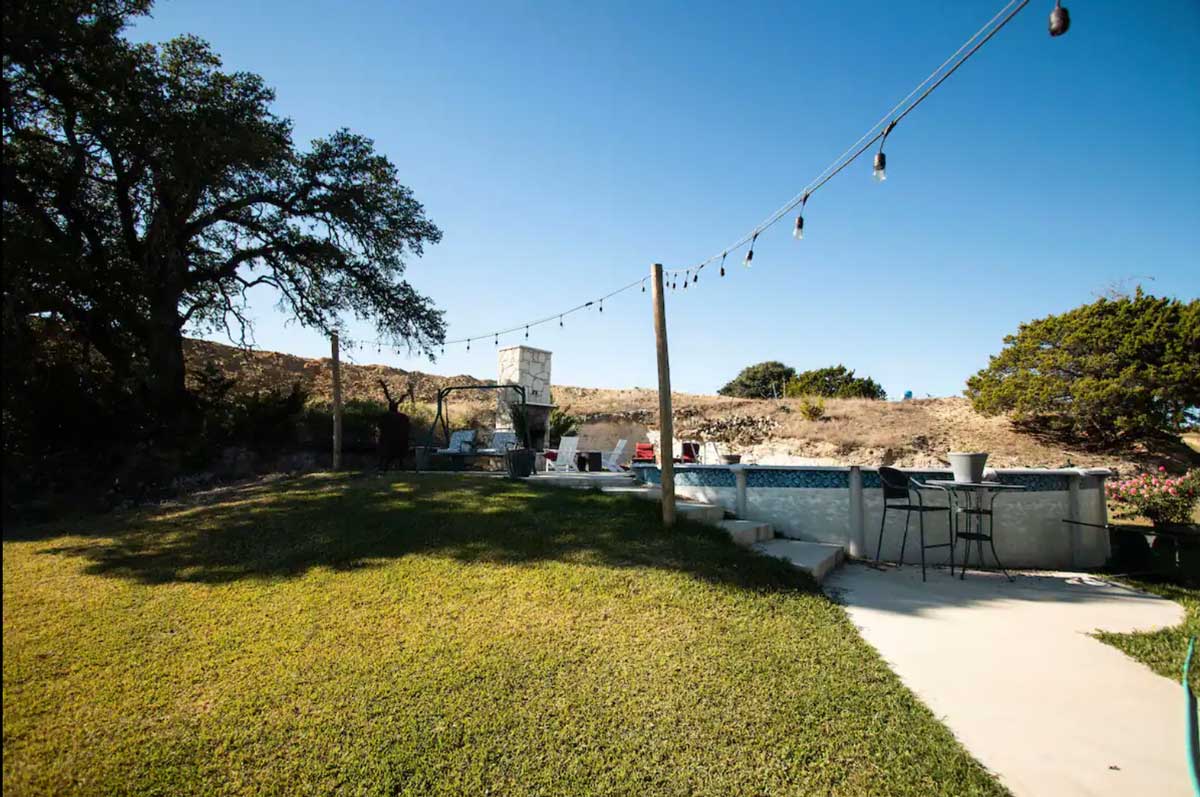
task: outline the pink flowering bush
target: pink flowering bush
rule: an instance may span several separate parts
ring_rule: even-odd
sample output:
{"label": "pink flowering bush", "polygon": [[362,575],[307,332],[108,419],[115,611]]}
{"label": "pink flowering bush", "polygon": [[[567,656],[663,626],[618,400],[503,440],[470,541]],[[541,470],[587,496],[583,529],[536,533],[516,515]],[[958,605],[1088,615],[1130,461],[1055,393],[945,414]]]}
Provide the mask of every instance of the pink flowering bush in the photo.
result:
{"label": "pink flowering bush", "polygon": [[1140,474],[1125,480],[1113,480],[1106,483],[1107,496],[1116,517],[1143,516],[1156,523],[1191,523],[1194,509],[1200,497],[1200,471],[1192,470],[1181,476],[1170,476],[1161,465],[1157,472]]}

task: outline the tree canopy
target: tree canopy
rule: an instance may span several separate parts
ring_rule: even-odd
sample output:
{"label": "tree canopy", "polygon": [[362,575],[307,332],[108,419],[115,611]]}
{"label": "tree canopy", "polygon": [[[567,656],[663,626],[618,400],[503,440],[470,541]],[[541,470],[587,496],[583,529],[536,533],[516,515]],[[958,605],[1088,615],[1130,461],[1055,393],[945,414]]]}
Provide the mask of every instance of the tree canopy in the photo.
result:
{"label": "tree canopy", "polygon": [[856,377],[853,369],[848,369],[843,365],[839,365],[805,371],[797,375],[786,384],[786,396],[816,396],[830,398],[861,398],[882,400],[886,398],[886,391],[870,377]]}
{"label": "tree canopy", "polygon": [[765,361],[745,368],[732,380],[718,391],[720,395],[745,398],[770,398],[783,396],[785,386],[796,374],[794,369],[777,361]]}
{"label": "tree canopy", "polygon": [[363,136],[342,129],[298,149],[290,122],[271,111],[274,93],[257,74],[224,71],[219,57],[201,40],[187,35],[159,45],[133,44],[121,35],[130,18],[149,12],[150,0],[11,0],[3,9],[3,215],[5,336],[27,334],[31,317],[53,317],[101,355],[114,374],[138,384],[154,409],[167,416],[186,402],[181,338],[185,327],[225,329],[232,339],[246,341],[246,291],[262,285],[275,290],[281,306],[305,326],[331,332],[343,312],[374,321],[380,337],[430,354],[445,336],[442,312],[403,279],[407,259],[442,237],[410,190],[399,182],[396,167]]}
{"label": "tree canopy", "polygon": [[1139,288],[1134,296],[1099,300],[1059,315],[1053,315],[1020,325],[1016,333],[1005,337],[1002,352],[990,358],[989,365],[968,380],[966,393],[978,411],[991,415],[1009,412],[1018,423],[1071,438],[1103,444],[1178,431],[1200,418],[1200,299],[1189,302],[1147,295]]}

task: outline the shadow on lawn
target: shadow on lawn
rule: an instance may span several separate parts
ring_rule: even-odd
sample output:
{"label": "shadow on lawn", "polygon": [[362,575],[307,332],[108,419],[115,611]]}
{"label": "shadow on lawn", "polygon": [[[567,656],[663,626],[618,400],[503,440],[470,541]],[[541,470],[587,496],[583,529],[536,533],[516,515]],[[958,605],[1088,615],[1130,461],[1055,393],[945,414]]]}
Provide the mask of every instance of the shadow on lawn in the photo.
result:
{"label": "shadow on lawn", "polygon": [[643,567],[683,571],[707,581],[758,590],[814,590],[813,582],[781,561],[747,554],[733,545],[721,531],[684,522],[672,533],[661,530],[656,503],[588,491],[558,489],[476,475],[409,474],[401,476],[315,475],[232,489],[200,503],[137,512],[65,523],[5,531],[5,540],[60,542],[39,552],[82,557],[88,573],[151,584],[175,582],[210,583],[297,577],[314,568],[346,570],[377,566],[387,560],[418,554],[451,557],[462,561],[513,564],[566,561],[610,567]]}

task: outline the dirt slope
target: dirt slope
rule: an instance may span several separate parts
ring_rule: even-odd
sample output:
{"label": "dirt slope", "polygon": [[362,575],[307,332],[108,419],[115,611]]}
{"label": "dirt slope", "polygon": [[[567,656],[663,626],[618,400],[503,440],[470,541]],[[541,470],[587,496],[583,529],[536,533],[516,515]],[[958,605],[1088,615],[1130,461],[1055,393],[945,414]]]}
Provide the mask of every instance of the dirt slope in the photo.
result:
{"label": "dirt slope", "polygon": [[[1159,444],[1149,449],[1097,452],[1042,441],[1013,427],[1007,419],[983,417],[962,397],[892,402],[861,400],[828,400],[824,419],[807,421],[799,413],[800,400],[752,400],[679,393],[673,395],[677,438],[719,441],[726,452],[741,454],[762,464],[896,464],[902,466],[930,466],[942,464],[949,450],[981,450],[990,452],[989,464],[998,467],[1108,466],[1125,472],[1166,462],[1194,461],[1197,454],[1184,445]],[[237,391],[286,390],[299,381],[316,403],[328,403],[331,395],[330,360],[310,359],[274,352],[248,351],[209,342],[188,339],[184,347],[190,371],[211,364],[236,381]],[[554,401],[584,419],[583,434],[591,447],[609,447],[616,438],[640,439],[657,426],[657,393],[646,389],[611,390],[554,385]],[[377,365],[343,365],[343,387],[346,400],[383,401],[378,379],[386,379],[395,395],[405,393],[411,383],[418,405],[408,411],[431,416],[430,403],[441,386],[487,382],[468,375],[441,376]],[[456,423],[491,428],[496,398],[486,393],[477,398],[460,395],[453,400]]]}

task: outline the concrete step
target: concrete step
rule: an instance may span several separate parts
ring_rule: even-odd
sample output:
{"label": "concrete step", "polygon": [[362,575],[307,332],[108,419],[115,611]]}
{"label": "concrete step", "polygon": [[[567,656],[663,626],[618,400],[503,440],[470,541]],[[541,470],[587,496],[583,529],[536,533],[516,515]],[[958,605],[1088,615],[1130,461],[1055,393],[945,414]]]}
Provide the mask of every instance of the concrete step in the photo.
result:
{"label": "concrete step", "polygon": [[719,506],[695,502],[676,500],[676,511],[678,516],[694,521],[716,526],[724,520],[724,508]]}
{"label": "concrete step", "polygon": [[626,495],[643,499],[656,501],[661,499],[661,487],[654,485],[647,486],[637,485],[623,486],[606,486],[600,488],[602,492],[607,494]]}
{"label": "concrete step", "polygon": [[753,548],[761,553],[786,560],[794,566],[812,575],[819,585],[827,575],[845,560],[845,552],[843,546],[781,538],[756,543]]}
{"label": "concrete step", "polygon": [[734,542],[745,547],[749,547],[759,542],[770,540],[774,537],[773,527],[768,523],[746,520],[725,520],[720,523],[721,528],[725,529]]}

